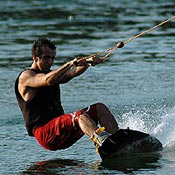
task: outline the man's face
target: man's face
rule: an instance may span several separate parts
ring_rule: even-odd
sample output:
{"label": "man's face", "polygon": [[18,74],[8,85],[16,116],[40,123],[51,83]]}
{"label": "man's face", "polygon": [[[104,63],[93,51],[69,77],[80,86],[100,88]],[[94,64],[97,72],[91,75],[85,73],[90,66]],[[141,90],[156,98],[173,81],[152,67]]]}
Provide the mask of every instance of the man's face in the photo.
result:
{"label": "man's face", "polygon": [[54,62],[54,59],[56,55],[56,51],[51,49],[47,47],[45,47],[42,49],[42,53],[39,58],[37,62],[37,65],[40,70],[44,72],[49,72],[49,71],[51,67]]}

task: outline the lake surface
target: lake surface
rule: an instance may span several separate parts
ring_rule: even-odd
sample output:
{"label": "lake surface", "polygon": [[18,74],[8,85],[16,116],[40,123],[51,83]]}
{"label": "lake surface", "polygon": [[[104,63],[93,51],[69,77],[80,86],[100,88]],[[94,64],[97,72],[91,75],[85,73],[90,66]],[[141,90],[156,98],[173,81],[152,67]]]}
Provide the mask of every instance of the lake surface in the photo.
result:
{"label": "lake surface", "polygon": [[95,67],[91,67],[86,73],[78,77],[67,84],[61,86],[62,94],[62,102],[66,112],[71,112],[99,101],[105,103],[115,115],[120,127],[124,128],[128,127],[148,133],[155,136],[162,142],[164,149],[159,153],[131,156],[121,159],[107,167],[101,163],[100,157],[96,154],[92,143],[86,135],[69,149],[53,152],[47,151],[40,147],[34,138],[28,136],[25,129],[23,119],[15,98],[14,89],[14,82],[19,72],[31,65],[31,48],[34,40],[40,37],[46,37],[54,41],[57,46],[57,56],[53,68],[56,68],[67,61],[79,56],[89,55],[112,47],[117,43],[121,41],[125,41],[142,32],[173,16],[174,16],[175,2],[170,0],[159,0],[155,1],[151,0],[124,0],[120,1],[114,0],[87,1],[79,0],[52,0],[48,1],[44,0],[11,0],[1,1],[0,12],[0,74],[0,163],[0,174],[4,175],[69,174],[139,174],[174,175],[175,171],[175,53],[175,20],[172,21],[128,43],[122,48],[117,50],[102,64]]}

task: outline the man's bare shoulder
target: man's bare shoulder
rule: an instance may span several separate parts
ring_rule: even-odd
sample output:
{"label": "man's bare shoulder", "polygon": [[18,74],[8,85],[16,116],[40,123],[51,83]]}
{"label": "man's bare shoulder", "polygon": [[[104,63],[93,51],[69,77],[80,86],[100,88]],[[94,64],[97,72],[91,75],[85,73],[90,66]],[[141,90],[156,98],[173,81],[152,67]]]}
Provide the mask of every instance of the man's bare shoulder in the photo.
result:
{"label": "man's bare shoulder", "polygon": [[19,81],[23,81],[27,80],[27,79],[32,77],[36,75],[36,73],[30,69],[27,69],[25,70],[21,73],[19,77]]}
{"label": "man's bare shoulder", "polygon": [[24,70],[19,77],[18,89],[20,94],[21,94],[22,98],[26,101],[30,100],[35,94],[35,89],[33,88],[31,88],[30,83],[32,86],[32,79],[34,78],[32,78],[36,73],[33,71],[29,69],[25,70]]}
{"label": "man's bare shoulder", "polygon": [[34,88],[43,86],[47,86],[46,77],[45,79],[46,75],[47,74],[42,73],[38,73],[30,69],[28,70],[24,70],[26,71],[22,72],[19,78],[19,85],[23,86],[24,87],[32,87]]}

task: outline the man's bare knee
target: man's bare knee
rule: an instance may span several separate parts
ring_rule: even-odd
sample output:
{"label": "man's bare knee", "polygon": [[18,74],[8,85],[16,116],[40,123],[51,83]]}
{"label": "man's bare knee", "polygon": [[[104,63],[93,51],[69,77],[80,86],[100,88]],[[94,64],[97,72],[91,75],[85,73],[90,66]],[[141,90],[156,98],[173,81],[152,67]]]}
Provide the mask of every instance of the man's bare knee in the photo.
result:
{"label": "man's bare knee", "polygon": [[88,114],[84,112],[85,113],[80,114],[80,115],[78,119],[78,121],[83,121],[87,120],[88,117],[89,119],[89,115]]}
{"label": "man's bare knee", "polygon": [[98,128],[94,121],[90,118],[88,114],[84,113],[80,115],[78,121],[80,127],[84,133],[91,137],[97,128]]}

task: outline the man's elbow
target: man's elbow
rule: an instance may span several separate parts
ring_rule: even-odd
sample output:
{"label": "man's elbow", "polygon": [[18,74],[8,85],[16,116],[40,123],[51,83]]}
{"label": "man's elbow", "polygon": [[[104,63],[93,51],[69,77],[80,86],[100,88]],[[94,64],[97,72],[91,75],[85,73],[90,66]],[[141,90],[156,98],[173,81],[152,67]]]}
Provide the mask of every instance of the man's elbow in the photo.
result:
{"label": "man's elbow", "polygon": [[52,78],[46,77],[45,80],[45,84],[48,86],[50,86],[55,84],[54,78]]}

